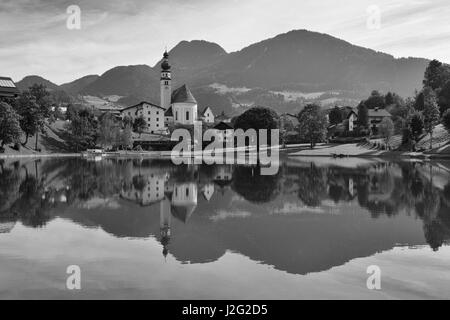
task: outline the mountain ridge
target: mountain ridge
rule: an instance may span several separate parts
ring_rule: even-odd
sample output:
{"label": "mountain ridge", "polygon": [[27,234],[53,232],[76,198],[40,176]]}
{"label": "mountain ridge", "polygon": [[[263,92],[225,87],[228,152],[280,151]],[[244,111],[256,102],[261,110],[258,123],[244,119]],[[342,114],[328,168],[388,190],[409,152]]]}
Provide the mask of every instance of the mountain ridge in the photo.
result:
{"label": "mountain ridge", "polygon": [[[243,101],[239,93],[219,92],[212,86],[218,83],[231,88],[248,88],[255,95],[262,91],[268,99],[268,103],[274,99],[280,100],[279,92],[350,92],[349,96],[357,100],[374,90],[378,90],[382,92],[393,91],[403,96],[412,96],[415,89],[421,88],[424,71],[429,60],[415,57],[397,58],[389,54],[355,45],[330,35],[301,29],[287,32],[252,44],[238,51],[227,53],[219,44],[202,40],[182,41],[169,51],[172,68],[173,90],[186,82],[198,96],[200,107],[209,106],[220,101],[222,111],[232,112],[235,105],[256,103],[258,96]],[[59,86],[73,94],[81,94],[101,96],[116,95],[123,97],[119,102],[126,104],[147,100],[159,103],[159,71],[161,60],[153,66],[143,65],[119,66],[108,70],[98,77],[87,76]]]}

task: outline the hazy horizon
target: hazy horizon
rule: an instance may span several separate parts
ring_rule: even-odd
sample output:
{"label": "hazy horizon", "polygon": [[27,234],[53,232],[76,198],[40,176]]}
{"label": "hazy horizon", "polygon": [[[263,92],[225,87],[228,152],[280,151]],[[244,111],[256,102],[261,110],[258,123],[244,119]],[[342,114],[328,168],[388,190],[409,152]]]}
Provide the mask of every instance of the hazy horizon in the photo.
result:
{"label": "hazy horizon", "polygon": [[[8,36],[0,38],[0,67],[3,76],[11,76],[16,82],[28,75],[39,75],[57,84],[66,83],[90,74],[101,74],[116,66],[145,64],[152,67],[159,60],[165,47],[172,48],[181,41],[202,40],[217,43],[228,52],[238,51],[254,43],[294,30],[304,29],[315,32],[325,33],[353,44],[389,54],[397,58],[410,57],[433,59],[449,62],[450,48],[450,25],[442,23],[450,12],[450,4],[444,0],[419,0],[415,1],[397,0],[364,1],[349,0],[343,5],[336,5],[332,0],[310,1],[281,0],[276,3],[266,0],[220,1],[193,0],[188,3],[177,0],[163,2],[136,0],[65,1],[47,0],[0,0],[0,27]],[[69,16],[66,11],[70,5],[78,5],[81,10],[81,30],[69,30],[65,24]],[[374,4],[381,12],[379,28],[368,28],[367,21],[372,16]]]}

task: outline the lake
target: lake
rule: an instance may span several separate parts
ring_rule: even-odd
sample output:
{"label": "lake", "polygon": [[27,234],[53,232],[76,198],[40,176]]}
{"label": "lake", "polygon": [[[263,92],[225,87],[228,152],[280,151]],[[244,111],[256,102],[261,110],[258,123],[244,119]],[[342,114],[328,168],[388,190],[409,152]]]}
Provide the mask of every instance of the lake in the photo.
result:
{"label": "lake", "polygon": [[[282,158],[276,175],[262,176],[258,167],[223,165],[214,166],[198,165],[174,166],[170,161],[143,159],[107,159],[92,161],[79,158],[49,159],[0,160],[0,299],[98,299],[383,299],[450,298],[450,246],[450,162],[389,161],[377,159]],[[66,283],[68,278],[67,267],[80,266],[81,290],[68,290]],[[368,290],[369,266],[377,266],[380,271],[381,290]]]}

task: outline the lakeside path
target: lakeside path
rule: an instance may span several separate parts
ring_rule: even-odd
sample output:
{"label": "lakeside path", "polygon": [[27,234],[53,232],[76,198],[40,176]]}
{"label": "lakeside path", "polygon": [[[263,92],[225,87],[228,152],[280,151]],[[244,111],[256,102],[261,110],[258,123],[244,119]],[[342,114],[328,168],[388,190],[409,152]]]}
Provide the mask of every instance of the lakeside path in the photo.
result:
{"label": "lakeside path", "polygon": [[41,153],[23,154],[18,153],[14,154],[0,154],[0,159],[21,158],[42,158],[47,157],[45,158],[56,157],[82,157],[81,153]]}
{"label": "lakeside path", "polygon": [[351,144],[318,144],[314,149],[310,149],[308,144],[303,145],[304,149],[295,152],[289,153],[289,156],[296,157],[296,156],[305,157],[331,157],[334,155],[341,155],[347,157],[377,157],[381,158],[388,157],[423,158],[450,158],[450,154],[440,154],[416,152],[394,151],[389,151],[374,149],[370,149],[360,144],[353,143]]}

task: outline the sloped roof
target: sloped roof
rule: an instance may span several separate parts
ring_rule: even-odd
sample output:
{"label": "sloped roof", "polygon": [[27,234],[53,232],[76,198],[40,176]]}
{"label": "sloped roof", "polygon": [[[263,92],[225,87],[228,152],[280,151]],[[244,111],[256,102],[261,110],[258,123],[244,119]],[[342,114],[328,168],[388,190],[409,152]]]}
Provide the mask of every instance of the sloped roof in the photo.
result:
{"label": "sloped roof", "polygon": [[234,128],[229,124],[222,121],[219,123],[215,126],[214,125],[214,129],[217,129],[222,131],[232,129]]}
{"label": "sloped roof", "polygon": [[179,88],[175,90],[172,92],[171,103],[188,103],[197,104],[196,100],[189,89],[186,85],[184,85]]}
{"label": "sloped roof", "polygon": [[368,112],[368,116],[371,117],[391,117],[392,115],[385,109],[369,109]]}
{"label": "sloped roof", "polygon": [[164,116],[169,117],[173,117],[173,111],[172,107],[170,107],[165,111]]}
{"label": "sloped roof", "polygon": [[165,110],[165,109],[153,103],[145,101],[143,101],[135,105],[128,107],[125,108],[121,110],[121,112],[126,111],[126,110],[142,106],[143,104],[147,104],[157,108]]}
{"label": "sloped roof", "polygon": [[15,96],[19,94],[19,91],[16,86],[12,79],[8,77],[0,77],[0,96],[11,97],[11,96]]}
{"label": "sloped roof", "polygon": [[187,223],[187,222],[192,214],[196,208],[196,204],[188,204],[186,205],[172,205],[171,208],[172,215],[181,221],[185,223]]}
{"label": "sloped roof", "polygon": [[[205,107],[201,112],[200,116],[201,115],[205,115],[206,111],[211,108],[209,107]],[[212,113],[212,110],[211,111]]]}

